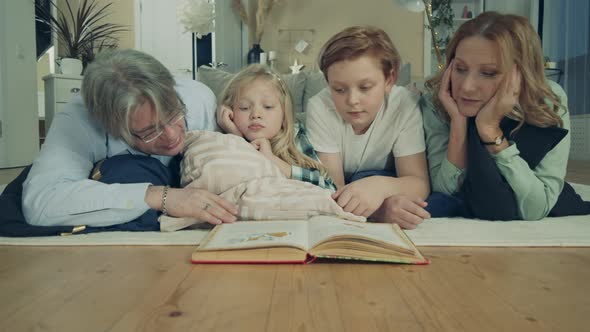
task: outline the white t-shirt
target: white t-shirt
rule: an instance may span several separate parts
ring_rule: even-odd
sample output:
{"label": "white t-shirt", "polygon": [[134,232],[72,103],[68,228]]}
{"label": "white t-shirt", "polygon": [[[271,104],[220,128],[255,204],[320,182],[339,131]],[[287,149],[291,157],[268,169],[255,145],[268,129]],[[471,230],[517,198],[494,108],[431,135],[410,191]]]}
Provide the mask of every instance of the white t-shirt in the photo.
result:
{"label": "white t-shirt", "polygon": [[340,153],[343,160],[344,179],[348,179],[354,174],[361,171],[376,170],[393,170],[394,162],[393,157],[401,157],[411,155],[425,151],[422,117],[418,103],[418,97],[403,87],[394,86],[389,94],[388,99],[376,116],[374,121],[364,134],[356,135],[351,125],[343,120],[336,110],[329,87],[325,88],[308,101],[306,123],[309,139],[316,151],[324,153]]}

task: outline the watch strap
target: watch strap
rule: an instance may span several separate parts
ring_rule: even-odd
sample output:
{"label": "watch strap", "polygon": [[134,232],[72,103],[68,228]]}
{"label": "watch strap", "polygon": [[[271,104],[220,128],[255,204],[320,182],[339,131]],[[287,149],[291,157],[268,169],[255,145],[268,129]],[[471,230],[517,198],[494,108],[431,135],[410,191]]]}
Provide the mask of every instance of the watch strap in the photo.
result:
{"label": "watch strap", "polygon": [[505,135],[501,135],[497,137],[491,142],[487,142],[480,140],[483,145],[496,145],[496,146],[501,144],[505,137],[503,136]]}

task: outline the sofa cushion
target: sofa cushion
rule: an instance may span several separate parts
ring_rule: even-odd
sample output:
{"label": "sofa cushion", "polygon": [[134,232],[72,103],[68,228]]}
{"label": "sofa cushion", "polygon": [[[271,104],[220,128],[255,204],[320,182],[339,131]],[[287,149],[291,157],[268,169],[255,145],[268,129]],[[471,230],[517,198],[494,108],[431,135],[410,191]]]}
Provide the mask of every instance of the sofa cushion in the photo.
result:
{"label": "sofa cushion", "polygon": [[314,96],[327,86],[327,83],[324,76],[322,72],[318,71],[308,73],[306,78],[305,87],[303,94],[303,110],[305,113],[309,99]]}
{"label": "sofa cushion", "polygon": [[[197,78],[198,80],[206,85],[211,89],[218,99],[220,98],[227,83],[232,79],[235,74],[226,72],[224,71],[206,66],[201,66],[198,71]],[[293,102],[293,110],[295,113],[303,111],[303,96],[305,87],[306,75],[303,71],[297,74],[280,74],[280,76],[285,82],[287,86]]]}

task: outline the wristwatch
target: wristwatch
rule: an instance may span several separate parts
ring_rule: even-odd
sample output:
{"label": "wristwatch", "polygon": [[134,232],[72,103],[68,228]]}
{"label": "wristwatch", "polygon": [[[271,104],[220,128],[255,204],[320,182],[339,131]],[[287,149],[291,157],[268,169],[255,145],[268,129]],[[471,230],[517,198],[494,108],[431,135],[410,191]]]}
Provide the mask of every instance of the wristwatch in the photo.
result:
{"label": "wristwatch", "polygon": [[488,142],[482,141],[480,140],[483,145],[492,145],[499,146],[502,142],[504,139],[504,135],[501,135],[497,137],[492,142]]}

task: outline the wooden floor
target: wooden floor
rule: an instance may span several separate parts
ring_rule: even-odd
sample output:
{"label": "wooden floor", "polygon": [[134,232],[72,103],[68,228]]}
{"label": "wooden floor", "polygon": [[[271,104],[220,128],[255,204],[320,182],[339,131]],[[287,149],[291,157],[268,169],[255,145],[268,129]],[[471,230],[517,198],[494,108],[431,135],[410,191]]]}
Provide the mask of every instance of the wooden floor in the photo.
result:
{"label": "wooden floor", "polygon": [[[566,180],[570,182],[579,183],[583,184],[590,185],[590,161],[576,161],[570,160],[568,163],[568,172],[566,178]],[[9,183],[11,181],[21,172],[22,168],[12,168],[10,169],[0,169],[0,185]]]}
{"label": "wooden floor", "polygon": [[460,332],[483,331],[553,332],[587,331],[590,314],[590,248],[491,248],[421,247],[422,253],[432,261],[428,266],[410,266],[386,264],[318,263],[306,265],[191,265],[188,261],[193,248],[189,246],[31,247],[0,246],[0,331],[113,331],[323,331],[413,331]]}
{"label": "wooden floor", "polygon": [[566,181],[570,182],[583,184],[590,185],[590,161],[574,161],[572,160],[568,162],[568,171],[566,177]]}

